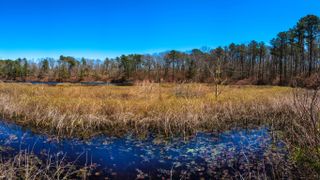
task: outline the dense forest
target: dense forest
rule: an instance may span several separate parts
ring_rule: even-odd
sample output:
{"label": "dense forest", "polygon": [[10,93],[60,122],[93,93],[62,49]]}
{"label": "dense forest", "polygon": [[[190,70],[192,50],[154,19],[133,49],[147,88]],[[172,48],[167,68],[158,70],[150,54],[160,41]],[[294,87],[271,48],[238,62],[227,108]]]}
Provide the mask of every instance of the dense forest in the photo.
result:
{"label": "dense forest", "polygon": [[169,82],[215,82],[229,84],[257,84],[290,85],[296,84],[304,86],[318,83],[317,75],[320,70],[320,18],[314,15],[309,15],[300,19],[298,23],[292,28],[287,31],[279,33],[268,45],[263,42],[252,41],[247,44],[235,44],[233,43],[228,46],[212,49],[208,48],[194,49],[187,52],[182,52],[174,50],[156,54],[138,54],[124,55],[115,58],[102,60],[95,60],[83,58],[79,59],[68,56],[62,56],[58,59],[50,58],[46,58],[35,61],[24,59],[11,60],[9,59],[0,61],[0,76],[3,81],[63,81],[68,82],[91,81],[119,81],[130,80],[134,81]]}

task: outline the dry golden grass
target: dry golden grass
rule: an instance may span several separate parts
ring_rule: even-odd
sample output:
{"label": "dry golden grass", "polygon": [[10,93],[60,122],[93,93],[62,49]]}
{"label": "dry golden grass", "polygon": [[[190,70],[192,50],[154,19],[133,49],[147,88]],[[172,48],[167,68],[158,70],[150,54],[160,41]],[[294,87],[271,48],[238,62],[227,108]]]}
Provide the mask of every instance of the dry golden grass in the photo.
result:
{"label": "dry golden grass", "polygon": [[150,132],[165,136],[178,135],[187,136],[198,131],[214,131],[229,127],[231,125],[247,124],[256,121],[262,121],[269,117],[277,116],[286,105],[285,101],[291,96],[291,88],[280,87],[232,86],[220,86],[221,93],[217,101],[214,94],[214,87],[206,84],[142,84],[135,86],[91,86],[69,85],[50,86],[44,85],[12,84],[1,83],[0,88],[0,112],[8,119],[16,121],[20,124],[29,126],[66,136],[74,135],[89,136],[102,132],[116,135],[131,132],[143,136]]}

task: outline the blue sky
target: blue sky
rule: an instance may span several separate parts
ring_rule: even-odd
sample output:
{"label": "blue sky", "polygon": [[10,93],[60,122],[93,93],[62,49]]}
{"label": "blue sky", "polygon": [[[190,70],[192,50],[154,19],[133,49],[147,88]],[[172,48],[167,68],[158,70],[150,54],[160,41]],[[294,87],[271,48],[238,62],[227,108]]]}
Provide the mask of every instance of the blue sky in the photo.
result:
{"label": "blue sky", "polygon": [[188,50],[194,48],[200,48],[204,46],[215,47],[233,42],[238,43],[246,43],[253,40],[269,42],[278,32],[286,30],[295,25],[300,18],[308,14],[314,14],[320,16],[320,0],[196,0],[0,0],[0,58],[10,58],[25,57],[30,58],[57,57],[61,54],[79,57],[98,58],[113,57],[121,54],[136,53],[151,53],[173,49],[182,50]]}

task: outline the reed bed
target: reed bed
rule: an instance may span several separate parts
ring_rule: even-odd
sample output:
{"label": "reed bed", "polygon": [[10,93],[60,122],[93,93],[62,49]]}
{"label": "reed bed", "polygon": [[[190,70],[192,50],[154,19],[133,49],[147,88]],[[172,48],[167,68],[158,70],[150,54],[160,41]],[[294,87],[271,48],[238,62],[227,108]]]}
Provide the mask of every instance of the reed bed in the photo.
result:
{"label": "reed bed", "polygon": [[62,136],[77,136],[86,137],[102,133],[114,135],[122,135],[128,133],[133,133],[140,136],[145,136],[151,133],[166,137],[175,136],[188,136],[200,131],[217,131],[233,127],[240,127],[244,125],[260,124],[276,117],[291,114],[288,100],[292,90],[284,87],[228,86],[220,86],[220,94],[217,99],[214,94],[214,87],[206,84],[142,84],[134,86],[121,87],[115,86],[100,86],[94,87],[90,86],[70,85],[51,86],[43,85],[9,84],[0,84],[0,111],[4,118],[14,121],[19,124]]}

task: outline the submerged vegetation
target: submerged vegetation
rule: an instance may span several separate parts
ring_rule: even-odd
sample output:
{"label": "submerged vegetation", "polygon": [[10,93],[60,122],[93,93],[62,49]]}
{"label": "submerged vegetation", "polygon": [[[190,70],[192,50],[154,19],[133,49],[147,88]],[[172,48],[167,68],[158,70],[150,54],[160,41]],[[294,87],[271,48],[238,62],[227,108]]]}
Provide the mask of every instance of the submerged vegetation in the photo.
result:
{"label": "submerged vegetation", "polygon": [[[187,142],[180,138],[172,138],[169,142],[165,143],[159,142],[160,139],[150,137],[144,140],[140,140],[129,135],[122,138],[116,138],[105,136],[97,136],[88,141],[84,141],[73,139],[52,140],[40,134],[36,134],[11,123],[4,122],[0,122],[0,143],[2,144],[1,140],[5,140],[13,134],[18,135],[6,144],[14,149],[24,149],[32,145],[34,150],[34,154],[41,157],[49,152],[52,154],[58,154],[58,157],[64,157],[70,161],[75,160],[75,164],[79,167],[81,164],[89,168],[77,168],[82,171],[75,171],[72,165],[68,172],[82,172],[82,177],[88,175],[93,178],[103,179],[107,178],[114,179],[176,179],[228,179],[232,178],[243,179],[271,177],[274,179],[291,177],[290,170],[291,164],[288,163],[287,152],[281,142],[273,138],[270,132],[266,127],[262,127],[251,129],[242,129],[227,131],[220,133],[199,133],[191,138]],[[62,170],[67,171],[69,167],[63,168],[64,163],[54,163],[54,165],[59,164]],[[19,144],[19,139],[23,137],[24,141]],[[54,173],[56,165],[51,168]],[[45,159],[45,162],[53,162]],[[64,152],[66,156],[60,153]]]}

